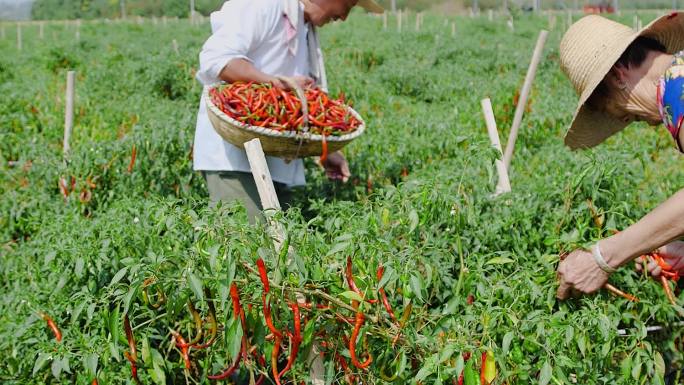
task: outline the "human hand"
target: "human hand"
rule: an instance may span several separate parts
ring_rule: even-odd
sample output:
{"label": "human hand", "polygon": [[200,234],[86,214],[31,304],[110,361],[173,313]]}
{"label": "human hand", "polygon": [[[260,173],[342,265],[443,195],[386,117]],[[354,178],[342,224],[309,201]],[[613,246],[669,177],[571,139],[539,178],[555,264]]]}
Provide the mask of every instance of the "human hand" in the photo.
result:
{"label": "human hand", "polygon": [[[291,76],[290,79],[300,87],[304,89],[308,88],[314,85],[315,81],[311,78],[306,76]],[[275,76],[270,82],[277,88],[288,90],[292,87],[286,82]]]}
{"label": "human hand", "polygon": [[324,167],[327,177],[331,180],[340,180],[346,183],[351,175],[348,163],[346,159],[343,154],[339,151],[337,151],[328,155],[326,159],[320,164]]}
{"label": "human hand", "polygon": [[[684,241],[675,241],[661,247],[657,250],[655,252],[660,255],[663,259],[672,269],[671,270],[680,274],[684,274]],[[635,268],[637,272],[642,272],[644,268],[644,264],[646,264],[646,269],[654,278],[658,278],[662,272],[662,267],[652,258],[646,258],[646,256],[641,256],[635,259]]]}
{"label": "human hand", "polygon": [[560,262],[557,270],[557,274],[559,281],[559,286],[557,292],[557,298],[563,300],[578,293],[587,294],[595,292],[602,288],[608,280],[609,274],[601,269],[594,259],[591,252],[583,249],[578,249],[569,254],[565,259]]}

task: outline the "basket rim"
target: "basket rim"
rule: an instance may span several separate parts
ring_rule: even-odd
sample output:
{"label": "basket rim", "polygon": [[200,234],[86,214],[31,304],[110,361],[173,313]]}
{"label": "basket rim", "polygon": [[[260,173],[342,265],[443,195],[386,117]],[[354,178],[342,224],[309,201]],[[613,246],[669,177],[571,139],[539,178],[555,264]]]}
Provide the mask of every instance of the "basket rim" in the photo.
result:
{"label": "basket rim", "polygon": [[[203,88],[202,96],[205,100],[206,106],[218,117],[225,122],[244,130],[260,135],[276,138],[285,138],[300,139],[312,141],[323,141],[323,135],[318,134],[304,133],[292,131],[279,131],[274,129],[263,127],[249,125],[234,119],[222,111],[214,104],[209,96],[209,90],[224,83],[216,83]],[[341,136],[331,135],[325,136],[326,142],[347,142],[353,140],[362,135],[365,130],[365,122],[358,112],[348,105],[344,105],[354,117],[360,121],[360,125],[355,131]]]}

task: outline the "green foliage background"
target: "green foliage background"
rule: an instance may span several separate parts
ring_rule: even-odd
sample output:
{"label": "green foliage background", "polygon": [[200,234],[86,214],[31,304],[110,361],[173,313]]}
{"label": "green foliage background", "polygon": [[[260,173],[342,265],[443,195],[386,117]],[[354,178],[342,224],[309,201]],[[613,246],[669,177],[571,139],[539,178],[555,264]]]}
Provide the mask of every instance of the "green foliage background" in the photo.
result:
{"label": "green foliage background", "polygon": [[[268,354],[259,309],[261,286],[252,269],[257,255],[266,259],[274,281],[289,288],[274,305],[287,325],[285,299],[292,299],[292,290],[318,284],[343,301],[347,288],[342,276],[346,256],[353,256],[357,284],[372,297],[376,287],[375,270],[380,263],[388,269],[386,289],[397,314],[413,306],[400,344],[391,348],[392,329],[368,327],[369,347],[377,362],[363,375],[366,383],[384,383],[383,372],[397,370],[399,383],[451,383],[465,367],[461,353],[472,352],[470,368],[480,368],[479,354],[492,349],[496,358],[498,384],[560,383],[601,384],[659,384],[682,368],[681,328],[648,335],[646,325],[671,325],[680,319],[657,283],[624,267],[610,282],[642,300],[633,304],[605,293],[561,303],[555,301],[557,253],[593,241],[632,223],[683,186],[684,169],[667,131],[634,125],[593,151],[569,152],[561,143],[577,99],[558,67],[558,48],[563,20],[552,30],[536,80],[511,169],[514,193],[493,198],[495,154],[490,148],[480,109],[480,99],[491,97],[503,140],[513,119],[515,93],[521,86],[539,28],[547,28],[547,18],[520,17],[511,32],[504,21],[426,15],[422,32],[413,32],[411,18],[402,34],[382,29],[382,20],[356,13],[347,22],[324,27],[322,35],[332,93],[345,92],[368,123],[368,133],[345,149],[354,176],[348,184],[329,183],[311,161],[307,162],[308,186],[296,192],[296,205],[281,218],[296,254],[281,260],[261,227],[250,226],[239,204],[207,209],[207,191],[200,175],[191,170],[191,147],[200,88],[194,78],[199,48],[208,35],[208,25],[191,26],[187,21],[154,24],[83,22],[77,42],[73,24],[47,24],[43,41],[38,37],[38,25],[23,25],[24,50],[16,50],[14,29],[9,29],[0,46],[0,194],[0,351],[4,352],[0,375],[2,383],[90,383],[96,375],[103,384],[132,382],[123,352],[128,349],[121,325],[123,313],[130,314],[140,352],[140,375],[144,383],[185,383],[187,374],[200,383],[228,363],[239,336],[232,321],[228,285],[238,282],[245,303],[255,305],[249,318]],[[189,298],[206,312],[201,286],[211,288],[222,325],[219,340],[210,351],[192,352],[196,370],[186,374],[179,352],[170,341],[169,328],[190,332],[193,323],[184,306]],[[75,124],[69,165],[61,161],[65,72],[71,68],[77,72]],[[142,297],[144,281],[153,276],[168,301],[159,311],[149,308]],[[61,327],[65,340],[58,345],[37,312],[48,312]],[[317,325],[335,335],[350,329],[342,322],[319,315]],[[343,381],[329,354],[325,367],[331,382]],[[605,228],[595,226],[587,199],[605,216]],[[58,186],[59,178],[74,182],[73,193],[63,199]],[[307,369],[301,360],[293,372],[296,379],[306,379]],[[369,306],[367,314],[382,319],[385,310]],[[134,144],[138,155],[132,173],[127,172]],[[392,357],[408,357],[403,369]],[[179,41],[179,55],[172,50],[171,39]],[[451,21],[457,23],[456,37],[451,37]],[[337,351],[344,357],[350,354],[343,346]]]}

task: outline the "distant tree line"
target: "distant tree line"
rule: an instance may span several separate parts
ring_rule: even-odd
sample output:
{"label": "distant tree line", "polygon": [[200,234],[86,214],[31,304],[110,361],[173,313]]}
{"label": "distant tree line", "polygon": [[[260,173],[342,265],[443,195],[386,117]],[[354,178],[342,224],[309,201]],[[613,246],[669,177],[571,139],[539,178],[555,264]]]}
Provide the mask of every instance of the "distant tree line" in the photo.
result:
{"label": "distant tree line", "polygon": [[[31,14],[33,19],[78,19],[107,18],[121,18],[121,0],[35,0]],[[150,17],[154,16],[181,17],[188,17],[190,10],[190,0],[124,0],[124,7],[126,16],[139,16]],[[219,8],[224,0],[195,0],[195,11],[207,15]]]}

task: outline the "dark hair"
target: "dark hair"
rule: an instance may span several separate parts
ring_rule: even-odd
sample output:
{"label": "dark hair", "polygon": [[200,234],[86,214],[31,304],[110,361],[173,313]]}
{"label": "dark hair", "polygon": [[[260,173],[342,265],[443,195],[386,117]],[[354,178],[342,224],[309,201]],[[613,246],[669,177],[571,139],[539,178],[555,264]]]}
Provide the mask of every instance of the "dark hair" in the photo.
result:
{"label": "dark hair", "polygon": [[[664,45],[657,40],[651,38],[640,36],[635,39],[627,48],[613,66],[620,64],[625,67],[637,67],[641,66],[650,52],[657,52],[666,53],[667,51]],[[610,88],[604,79],[597,87],[587,101],[587,105],[593,109],[599,111],[603,111],[605,100],[609,97],[611,92]]]}

